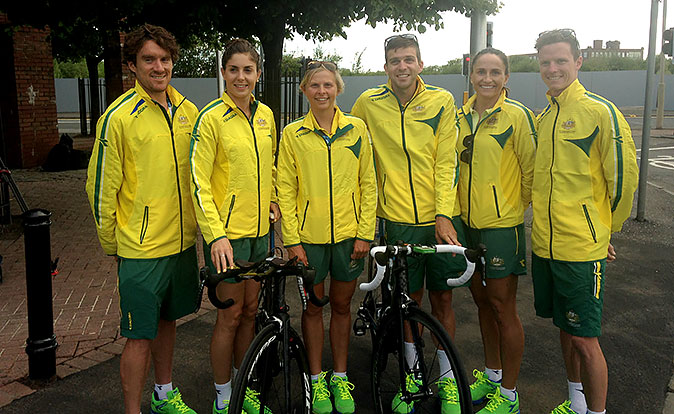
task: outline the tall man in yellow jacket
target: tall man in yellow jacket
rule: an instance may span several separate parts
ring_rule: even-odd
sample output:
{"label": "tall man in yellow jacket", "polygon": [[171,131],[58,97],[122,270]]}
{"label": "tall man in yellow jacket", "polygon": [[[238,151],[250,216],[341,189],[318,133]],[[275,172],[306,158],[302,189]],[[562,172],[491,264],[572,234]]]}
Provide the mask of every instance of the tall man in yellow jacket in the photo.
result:
{"label": "tall man in yellow jacket", "polygon": [[140,413],[141,396],[151,355],[154,364],[155,386],[151,402],[151,411],[158,414],[195,413],[183,403],[179,390],[173,387],[171,379],[176,320],[194,311],[197,305],[199,286],[198,268],[195,245],[196,221],[190,194],[190,168],[188,156],[192,130],[198,112],[196,107],[169,85],[174,61],[178,58],[178,46],[173,36],[163,28],[146,24],[127,35],[123,51],[129,67],[136,77],[135,87],[126,92],[110,105],[97,124],[97,138],[89,165],[86,188],[92,208],[100,242],[106,254],[117,257],[121,320],[121,333],[127,340],[119,362],[126,414]]}
{"label": "tall man in yellow jacket", "polygon": [[[389,37],[385,42],[385,70],[388,76],[388,83],[365,91],[357,100],[351,113],[366,122],[372,138],[378,182],[378,201],[377,216],[384,221],[387,242],[401,240],[411,243],[441,243],[460,244],[452,219],[460,223],[458,204],[456,204],[456,184],[458,176],[456,150],[456,110],[453,96],[446,90],[425,84],[419,75],[423,68],[418,41],[414,35],[402,34]],[[420,259],[408,258],[409,274],[409,288],[412,298],[420,302],[423,295],[424,280],[428,290],[433,313],[453,337],[454,331],[454,315],[451,302],[452,293],[445,283],[450,274],[462,272],[465,264],[458,268],[449,253]],[[393,411],[399,414],[413,412],[413,406],[394,398]],[[414,361],[414,348],[411,343],[406,343],[408,360]],[[449,374],[444,384],[453,384],[453,375]],[[454,385],[447,392],[451,394],[457,390]],[[446,372],[452,372],[447,362]],[[443,398],[447,402],[453,398]]]}
{"label": "tall man in yellow jacket", "polygon": [[550,319],[559,329],[569,388],[569,399],[553,410],[555,414],[605,413],[608,378],[607,365],[598,340],[600,336],[606,262],[615,260],[615,251],[610,243],[611,232],[619,231],[630,214],[637,181],[636,151],[629,126],[615,105],[602,97],[587,91],[578,80],[578,72],[582,64],[578,42],[572,29],[561,29],[541,33],[536,43],[541,76],[548,89],[549,106],[539,115],[538,147],[535,165],[532,193],[533,216],[532,241],[533,254],[532,263],[536,314]]}

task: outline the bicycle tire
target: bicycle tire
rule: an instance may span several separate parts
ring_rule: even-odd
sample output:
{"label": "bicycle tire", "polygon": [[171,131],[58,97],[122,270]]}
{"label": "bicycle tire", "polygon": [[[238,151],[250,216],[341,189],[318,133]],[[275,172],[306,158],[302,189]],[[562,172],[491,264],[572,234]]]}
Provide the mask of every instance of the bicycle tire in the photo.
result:
{"label": "bicycle tire", "polygon": [[436,350],[443,350],[448,359],[456,380],[461,414],[473,413],[469,385],[462,365],[452,341],[446,331],[437,319],[419,308],[413,306],[402,310],[404,321],[409,323],[413,333],[414,341],[423,351],[419,354],[424,358],[411,369],[407,367],[404,355],[399,356],[401,343],[399,321],[397,314],[388,314],[380,326],[372,358],[371,374],[375,413],[380,414],[388,414],[393,412],[392,404],[395,396],[400,389],[400,363],[406,373],[413,373],[416,378],[424,378],[430,394],[414,400],[413,413],[440,413],[441,398],[439,397],[437,382],[441,377]]}
{"label": "bicycle tire", "polygon": [[[308,361],[305,349],[300,337],[293,329],[289,327],[289,337],[288,350],[289,360],[287,366],[290,371],[290,383],[286,384],[283,368],[283,337],[277,325],[269,324],[262,328],[253,340],[245,355],[238,373],[233,383],[232,394],[228,411],[234,413],[241,413],[247,388],[259,393],[257,396],[261,403],[260,414],[268,412],[262,408],[266,407],[274,413],[299,414],[309,414],[311,410],[311,400],[310,377]],[[285,389],[289,389],[290,401],[286,405],[285,396]]]}

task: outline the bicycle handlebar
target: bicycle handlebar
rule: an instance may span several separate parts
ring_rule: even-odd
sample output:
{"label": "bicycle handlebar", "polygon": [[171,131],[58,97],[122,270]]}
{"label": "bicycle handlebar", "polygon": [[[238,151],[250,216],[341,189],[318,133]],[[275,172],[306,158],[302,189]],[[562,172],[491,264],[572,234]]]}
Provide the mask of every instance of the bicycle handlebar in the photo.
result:
{"label": "bicycle handlebar", "polygon": [[[208,298],[214,306],[220,309],[226,309],[234,304],[234,300],[230,298],[222,301],[217,297],[216,288],[218,284],[226,279],[232,279],[238,282],[251,279],[259,281],[270,275],[274,274],[279,277],[284,276],[293,276],[297,277],[298,285],[305,288],[300,288],[300,295],[308,295],[308,300],[312,302],[315,306],[321,307],[328,303],[329,298],[324,296],[320,300],[315,294],[313,288],[313,281],[315,277],[315,270],[312,268],[308,268],[301,262],[295,263],[294,259],[286,261],[279,257],[273,256],[254,263],[237,260],[235,263],[236,267],[213,275],[208,269],[206,270],[207,276],[205,280],[205,285],[208,289]],[[307,298],[301,297],[303,306],[306,306]]]}
{"label": "bicycle handlebar", "polygon": [[460,254],[464,256],[466,260],[467,267],[463,274],[458,278],[448,278],[446,282],[448,286],[453,287],[462,285],[468,281],[473,275],[477,260],[482,260],[484,265],[484,256],[486,252],[486,247],[480,243],[477,249],[469,249],[461,246],[445,244],[431,245],[430,246],[415,244],[403,244],[401,245],[394,245],[378,246],[371,248],[370,255],[374,258],[377,268],[376,274],[373,280],[367,283],[360,283],[359,288],[364,291],[370,291],[376,289],[382,282],[388,262],[394,257],[400,255],[413,255],[437,253],[451,253]]}

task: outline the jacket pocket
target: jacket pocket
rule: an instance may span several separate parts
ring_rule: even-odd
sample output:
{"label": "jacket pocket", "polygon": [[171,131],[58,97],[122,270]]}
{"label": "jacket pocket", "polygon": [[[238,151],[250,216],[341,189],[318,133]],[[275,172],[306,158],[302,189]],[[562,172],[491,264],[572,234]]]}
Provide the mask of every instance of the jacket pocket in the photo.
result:
{"label": "jacket pocket", "polygon": [[144,212],[140,230],[139,243],[142,245],[144,239],[146,235],[147,230],[149,223],[149,206],[145,206],[144,208]]}
{"label": "jacket pocket", "polygon": [[235,202],[235,196],[233,193],[231,200],[227,217],[225,224],[225,228],[229,228],[228,227],[233,209]]}
{"label": "jacket pocket", "polygon": [[496,213],[498,218],[501,218],[499,207],[497,192],[495,185],[491,185],[493,192],[493,196],[495,205]]}
{"label": "jacket pocket", "polygon": [[357,224],[359,224],[359,220],[358,213],[356,206],[355,199],[355,192],[352,192],[352,202],[354,214],[355,219]]}
{"label": "jacket pocket", "polygon": [[309,200],[307,200],[304,211],[303,216],[303,218],[301,226],[301,231],[303,230],[305,225],[307,214],[309,204]]}
{"label": "jacket pocket", "polygon": [[386,204],[386,196],[385,187],[387,176],[386,174],[383,175],[382,184],[382,192],[383,202],[385,206]]}
{"label": "jacket pocket", "polygon": [[596,232],[590,216],[587,208],[586,204],[582,204],[584,214],[591,234],[593,239],[596,244],[597,242]]}

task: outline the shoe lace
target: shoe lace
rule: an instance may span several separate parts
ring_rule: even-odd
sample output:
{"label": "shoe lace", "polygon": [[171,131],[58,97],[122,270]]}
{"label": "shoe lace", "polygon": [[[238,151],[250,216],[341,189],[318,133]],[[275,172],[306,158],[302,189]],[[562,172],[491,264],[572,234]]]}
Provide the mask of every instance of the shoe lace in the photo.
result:
{"label": "shoe lace", "polygon": [[337,389],[339,393],[339,398],[343,400],[354,400],[350,392],[355,388],[354,384],[350,382],[345,378],[333,376],[330,382],[334,382]]}
{"label": "shoe lace", "polygon": [[323,401],[330,398],[330,392],[329,392],[325,378],[326,372],[321,372],[317,381],[312,382],[313,396],[313,402],[318,401]]}
{"label": "shoe lace", "polygon": [[418,390],[418,385],[419,385],[416,379],[412,373],[408,373],[405,380],[406,390],[409,392],[415,392],[415,390]]}
{"label": "shoe lace", "polygon": [[171,398],[168,399],[168,403],[181,413],[189,413],[190,409],[182,400],[180,392],[176,389],[174,393],[172,394]]}
{"label": "shoe lace", "polygon": [[565,402],[560,405],[554,408],[551,414],[567,414],[572,411],[570,409],[570,400],[566,400]]}
{"label": "shoe lace", "polygon": [[260,402],[258,397],[260,393],[253,390],[247,387],[244,399],[256,409],[259,410],[260,406]]}
{"label": "shoe lace", "polygon": [[473,390],[481,386],[485,383],[487,382],[487,377],[485,373],[476,369],[473,370],[473,375],[476,379],[476,381],[471,384],[470,385],[470,389]]}
{"label": "shoe lace", "polygon": [[484,409],[489,412],[495,412],[501,404],[506,403],[508,400],[502,395],[501,394],[499,390],[495,393],[486,395],[488,399],[489,397],[489,402],[485,408]]}
{"label": "shoe lace", "polygon": [[443,401],[446,401],[450,403],[458,403],[458,391],[452,380],[449,378],[445,378],[438,381],[438,387],[444,392],[442,397]]}

